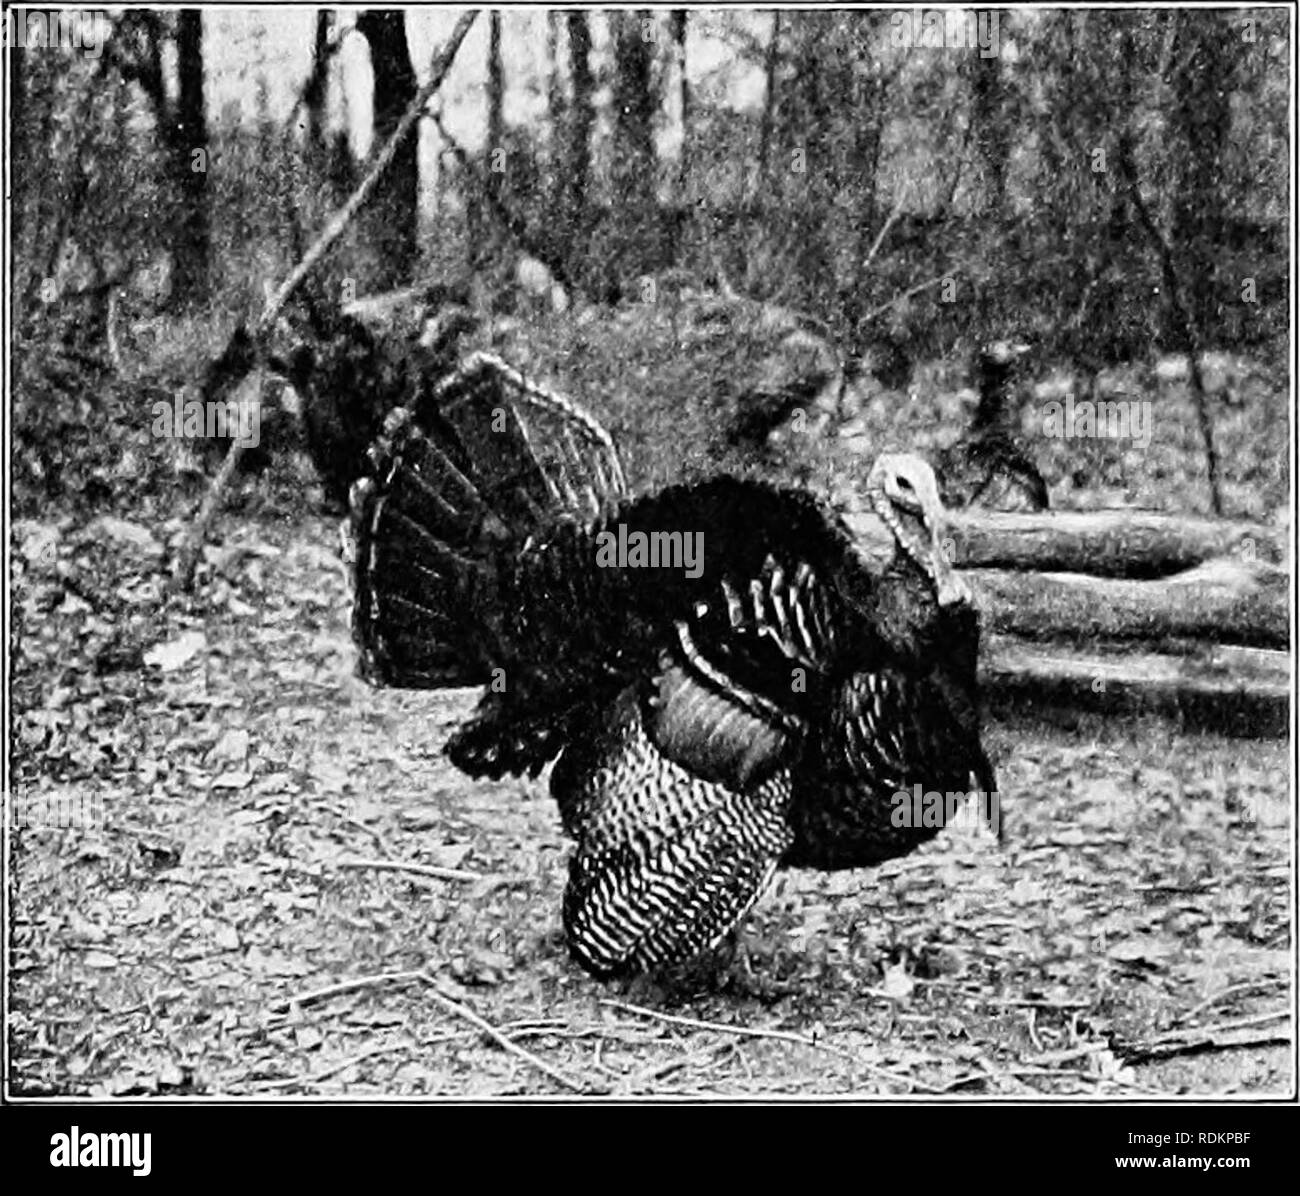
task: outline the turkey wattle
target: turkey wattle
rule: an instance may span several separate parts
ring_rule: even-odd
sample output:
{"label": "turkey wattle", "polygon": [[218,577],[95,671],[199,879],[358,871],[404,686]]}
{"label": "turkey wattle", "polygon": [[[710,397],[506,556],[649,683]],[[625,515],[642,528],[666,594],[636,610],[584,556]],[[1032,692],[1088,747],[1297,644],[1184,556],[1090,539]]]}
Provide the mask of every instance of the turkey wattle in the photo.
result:
{"label": "turkey wattle", "polygon": [[711,946],[743,917],[777,867],[854,868],[904,854],[936,834],[939,826],[897,825],[895,796],[913,789],[994,793],[994,775],[980,743],[976,686],[977,614],[938,546],[942,514],[932,470],[910,455],[881,456],[865,483],[866,506],[888,530],[895,552],[886,566],[871,562],[837,515],[805,493],[725,477],[630,498],[609,436],[575,405],[537,388],[500,362],[480,354],[440,386],[420,408],[441,412],[435,426],[421,427],[404,411],[392,415],[353,494],[354,631],[366,676],[380,684],[421,687],[499,679],[446,748],[455,765],[473,776],[534,775],[554,759],[550,784],[566,831],[576,842],[562,911],[571,953],[591,973],[607,977],[671,965]]}

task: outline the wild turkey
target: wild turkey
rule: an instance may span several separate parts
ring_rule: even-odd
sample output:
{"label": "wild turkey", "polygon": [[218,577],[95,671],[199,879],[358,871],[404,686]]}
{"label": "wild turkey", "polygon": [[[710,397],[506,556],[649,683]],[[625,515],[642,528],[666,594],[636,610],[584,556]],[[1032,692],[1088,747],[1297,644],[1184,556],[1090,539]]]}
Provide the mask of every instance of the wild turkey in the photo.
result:
{"label": "wild turkey", "polygon": [[412,403],[424,385],[456,368],[459,339],[475,324],[456,294],[437,284],[361,299],[340,307],[304,293],[281,322],[278,350],[270,356],[269,365],[298,391],[306,445],[329,503],[345,510],[350,485],[364,468],[366,450],[381,430],[385,416],[400,405]]}
{"label": "wild turkey", "polygon": [[999,510],[1046,510],[1049,506],[1048,487],[1021,444],[1011,389],[1016,364],[1029,347],[998,340],[982,348],[977,361],[978,401],[969,430],[939,454],[936,465],[942,501],[948,507],[964,507],[978,503]]}
{"label": "wild turkey", "polygon": [[500,361],[478,354],[429,396],[438,420],[424,428],[406,411],[393,413],[354,492],[349,544],[353,560],[354,628],[363,674],[379,684],[421,688],[494,679],[474,715],[446,745],[453,764],[474,777],[535,774],[558,757],[549,782],[566,832],[576,841],[562,912],[571,954],[599,978],[659,969],[710,948],[744,916],[778,866],[832,869],[864,866],[907,853],[938,831],[897,816],[896,793],[995,791],[994,775],[980,743],[975,674],[979,624],[967,591],[946,564],[939,545],[941,511],[931,469],[911,455],[881,456],[866,481],[865,498],[894,552],[887,566],[874,563],[836,515],[806,493],[723,477],[629,498],[609,435],[575,405],[532,385]]}

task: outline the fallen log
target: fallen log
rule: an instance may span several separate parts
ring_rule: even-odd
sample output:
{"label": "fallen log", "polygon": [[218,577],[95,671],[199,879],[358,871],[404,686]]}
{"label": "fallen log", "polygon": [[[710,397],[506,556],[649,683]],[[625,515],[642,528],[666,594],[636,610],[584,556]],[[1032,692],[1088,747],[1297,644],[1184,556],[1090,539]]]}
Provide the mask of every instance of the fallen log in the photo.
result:
{"label": "fallen log", "polygon": [[994,636],[988,638],[981,651],[980,680],[986,709],[993,718],[1022,720],[1026,717],[1073,725],[1081,712],[1124,717],[1147,713],[1173,719],[1186,728],[1240,737],[1285,737],[1290,727],[1291,660],[1288,653],[1251,648],[1208,646],[1200,653],[1181,657],[1146,653],[1082,651]]}
{"label": "fallen log", "polygon": [[1151,648],[1177,639],[1284,649],[1290,642],[1289,576],[1284,570],[1264,563],[1225,558],[1203,564],[1171,577],[1142,581],[1091,576],[1075,573],[1031,573],[978,569],[961,573],[972,586],[987,632],[1013,634],[1030,640],[1080,643],[1103,639],[1142,642]]}
{"label": "fallen log", "polygon": [[1257,560],[1277,565],[1286,561],[1288,538],[1287,529],[1245,522],[1175,516],[1143,511],[1012,513],[968,510],[947,512],[946,531],[951,541],[949,557],[959,569],[992,568],[1026,571],[1057,571],[1112,577],[1143,579],[1173,575],[1220,557],[1235,556],[1247,561]]}

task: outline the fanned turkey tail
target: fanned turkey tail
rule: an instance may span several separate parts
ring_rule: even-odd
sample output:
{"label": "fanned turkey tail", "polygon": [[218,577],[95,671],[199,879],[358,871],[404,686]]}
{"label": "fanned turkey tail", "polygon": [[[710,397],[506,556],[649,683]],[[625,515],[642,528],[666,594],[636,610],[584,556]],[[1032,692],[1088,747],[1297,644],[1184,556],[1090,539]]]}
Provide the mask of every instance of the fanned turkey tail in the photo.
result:
{"label": "fanned turkey tail", "polygon": [[343,536],[353,584],[353,629],[363,675],[376,684],[412,688],[481,684],[487,681],[499,648],[500,618],[494,596],[501,567],[534,534],[567,520],[585,523],[595,519],[625,492],[623,476],[614,444],[599,423],[566,398],[543,389],[494,356],[476,352],[410,408],[393,411],[368,455],[369,471],[351,487],[351,515]]}

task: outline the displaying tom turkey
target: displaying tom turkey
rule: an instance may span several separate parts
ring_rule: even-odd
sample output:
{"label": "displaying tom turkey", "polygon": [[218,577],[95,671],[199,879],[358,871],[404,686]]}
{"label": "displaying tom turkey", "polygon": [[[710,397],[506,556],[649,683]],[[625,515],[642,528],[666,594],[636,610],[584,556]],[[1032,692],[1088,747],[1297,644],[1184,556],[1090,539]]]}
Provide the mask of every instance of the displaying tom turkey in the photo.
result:
{"label": "displaying tom turkey", "polygon": [[1001,340],[982,347],[977,360],[977,404],[969,429],[937,457],[936,467],[943,503],[950,507],[964,507],[976,504],[998,510],[1045,510],[1050,506],[1046,483],[1023,445],[1014,395],[1014,380],[1018,363],[1028,351],[1028,346]]}
{"label": "displaying tom turkey", "polygon": [[494,682],[445,749],[456,766],[474,777],[535,774],[555,760],[549,783],[566,833],[575,840],[562,914],[571,955],[596,977],[623,975],[681,962],[715,944],[742,918],[778,867],[837,869],[870,865],[910,852],[940,829],[900,815],[895,796],[919,784],[926,791],[994,794],[995,777],[981,744],[976,685],[978,614],[940,549],[942,512],[931,468],[911,455],[881,456],[865,479],[858,499],[892,544],[892,560],[876,562],[836,513],[805,493],[726,477],[629,496],[612,440],[594,419],[489,356],[476,355],[428,396],[429,427],[402,410],[389,417],[366,476],[354,488],[349,540],[353,560],[354,628],[363,674],[378,684],[407,687]]}

